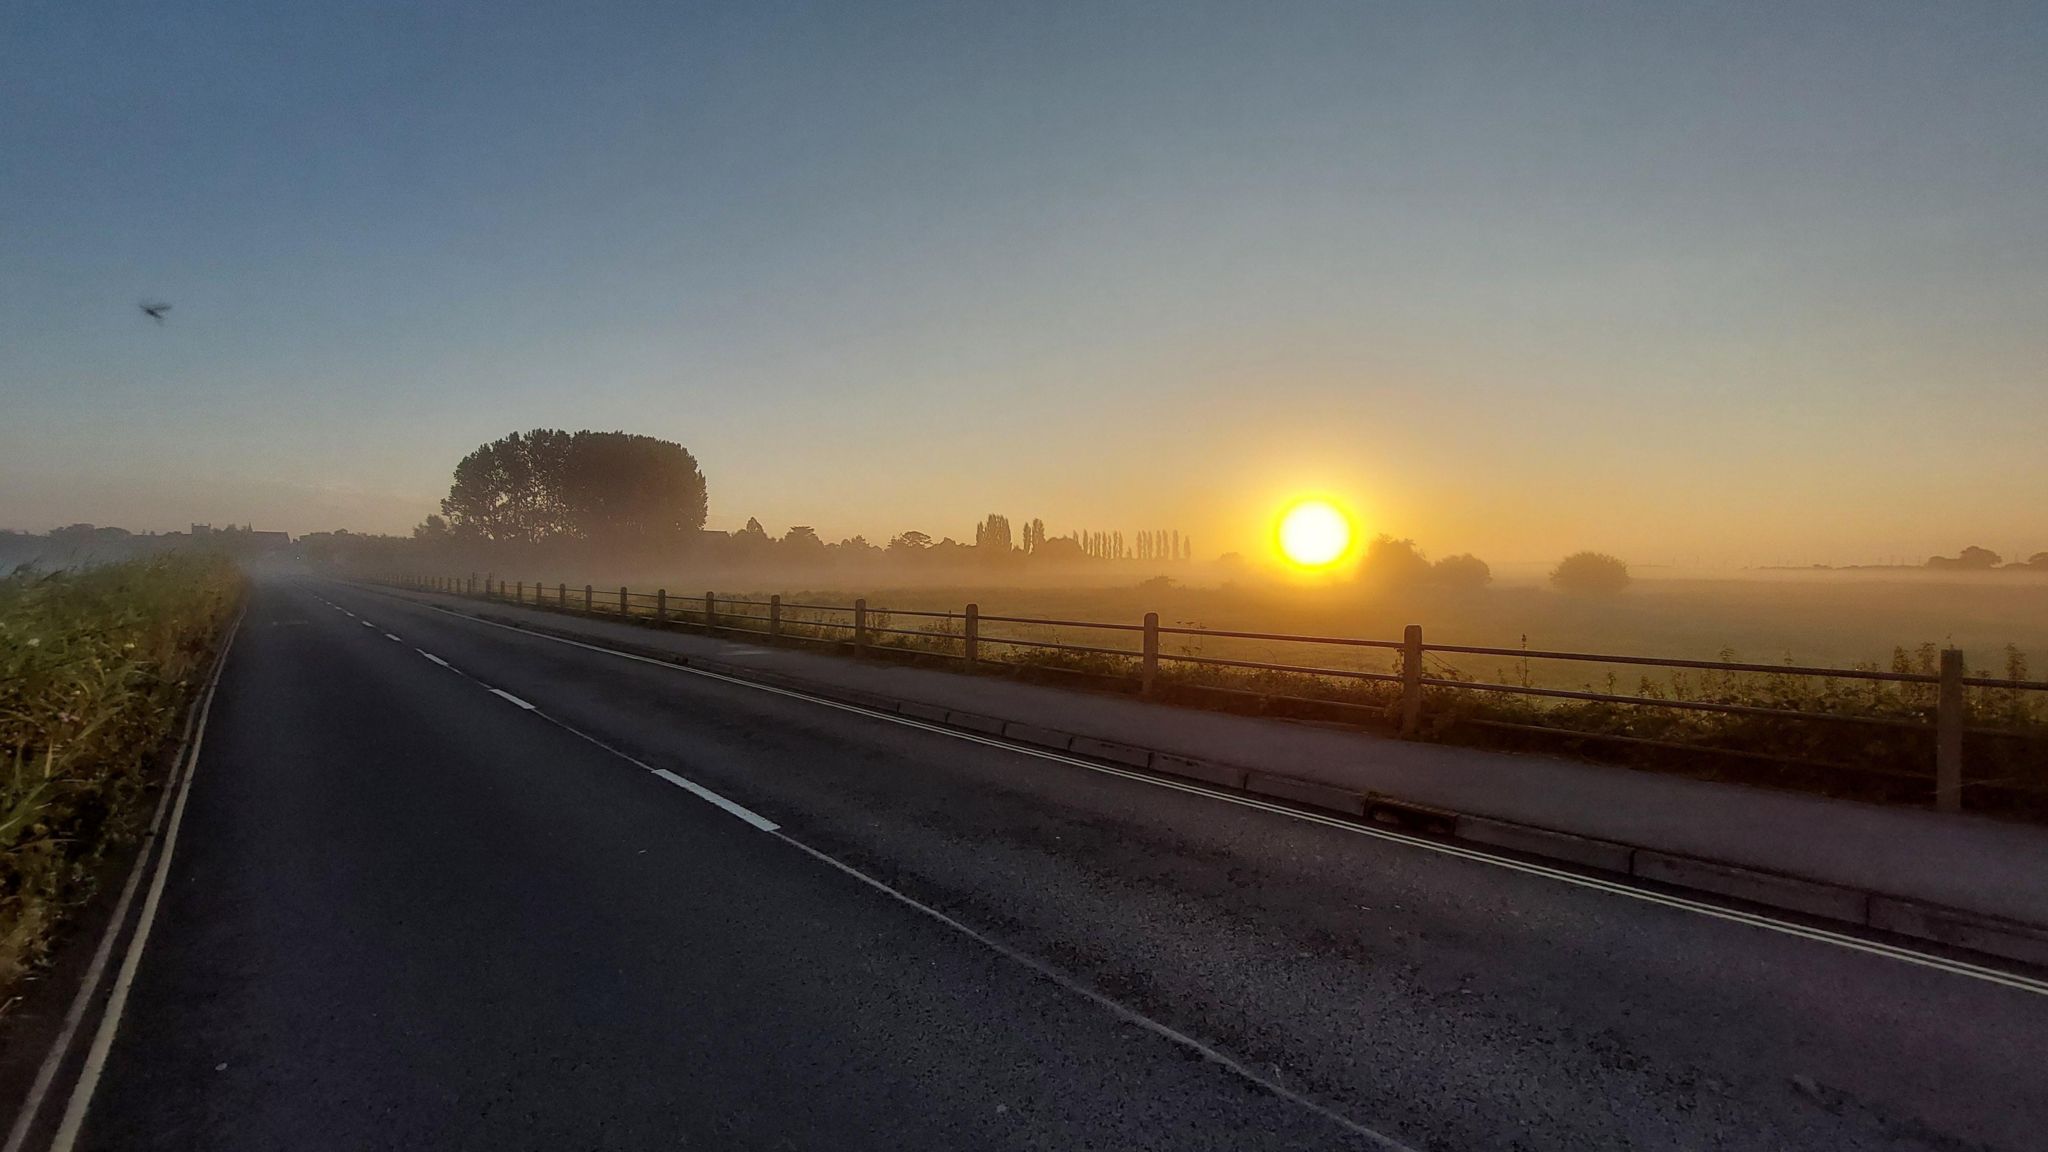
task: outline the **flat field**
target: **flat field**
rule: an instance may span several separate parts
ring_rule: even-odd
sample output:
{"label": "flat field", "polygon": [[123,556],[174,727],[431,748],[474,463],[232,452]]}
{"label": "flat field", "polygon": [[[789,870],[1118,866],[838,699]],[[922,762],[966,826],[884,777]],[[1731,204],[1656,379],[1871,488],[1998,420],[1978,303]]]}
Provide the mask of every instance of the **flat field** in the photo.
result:
{"label": "flat field", "polygon": [[[1158,611],[1163,625],[1398,641],[1406,624],[1420,624],[1431,643],[1743,662],[1890,667],[1899,648],[1917,664],[1927,646],[1959,646],[1973,672],[2007,676],[2014,652],[2048,659],[2048,579],[2020,573],[1995,573],[1976,578],[1834,576],[1638,579],[1621,594],[1602,597],[1572,596],[1534,584],[1504,584],[1466,592],[1427,589],[1372,591],[1355,584],[1308,587],[1248,584],[1096,587],[902,587],[890,589],[781,590],[787,598],[842,605],[863,594],[878,609],[955,611],[974,601],[982,614],[1136,624],[1149,611]],[[1163,651],[1379,670],[1393,654],[1371,649],[1312,648],[1296,644],[1168,636]],[[988,624],[983,633],[1135,648],[1134,635]],[[1532,661],[1527,669],[1531,683],[1577,685],[1601,679],[1615,666]],[[1518,660],[1461,654],[1444,659],[1461,673],[1481,679],[1522,674]],[[1628,669],[1622,684],[1632,686],[1641,669]],[[921,623],[905,616],[894,623],[909,627]]]}

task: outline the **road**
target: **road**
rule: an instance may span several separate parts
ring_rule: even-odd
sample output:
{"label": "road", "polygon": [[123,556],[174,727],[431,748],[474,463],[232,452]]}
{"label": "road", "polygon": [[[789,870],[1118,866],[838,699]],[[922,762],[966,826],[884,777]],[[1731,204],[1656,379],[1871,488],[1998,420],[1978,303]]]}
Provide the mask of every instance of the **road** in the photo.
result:
{"label": "road", "polygon": [[492,626],[382,592],[325,582],[269,580],[258,585],[220,686],[160,910],[79,1142],[94,1149],[643,1148],[2036,1148],[2048,1122],[2048,994],[1983,978],[1277,813],[768,690]]}

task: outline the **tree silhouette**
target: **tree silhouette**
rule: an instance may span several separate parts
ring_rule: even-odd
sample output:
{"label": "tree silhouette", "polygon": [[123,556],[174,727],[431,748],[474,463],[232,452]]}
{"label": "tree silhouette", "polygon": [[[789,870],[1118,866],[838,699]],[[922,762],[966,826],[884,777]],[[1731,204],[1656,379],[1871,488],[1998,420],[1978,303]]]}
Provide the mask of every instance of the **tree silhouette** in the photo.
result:
{"label": "tree silhouette", "polygon": [[1583,551],[1566,557],[1551,574],[1550,579],[1561,591],[1585,594],[1615,594],[1625,588],[1631,580],[1627,564],[1616,556],[1590,551]]}
{"label": "tree silhouette", "polygon": [[558,430],[538,429],[526,434],[514,433],[479,447],[457,463],[449,495],[441,503],[442,512],[457,535],[495,541],[539,541],[567,534],[562,513],[563,465],[571,436]]}
{"label": "tree silhouette", "polygon": [[1999,553],[1977,546],[1963,548],[1957,557],[1932,556],[1928,559],[1925,566],[1933,569],[1988,570],[1996,567],[2003,561]]}
{"label": "tree silhouette", "polygon": [[604,545],[670,544],[689,538],[701,529],[708,509],[705,482],[692,455],[678,444],[652,437],[618,432],[579,432],[572,438],[564,460],[562,501],[572,535]]}
{"label": "tree silhouette", "polygon": [[669,543],[686,539],[702,528],[706,513],[706,485],[693,457],[678,443],[626,433],[538,429],[481,445],[457,464],[448,498],[441,505],[452,534],[477,540],[536,542],[561,538],[588,540],[612,546]]}
{"label": "tree silhouette", "polygon": [[993,513],[987,516],[984,521],[976,526],[975,544],[976,548],[986,548],[993,552],[1006,554],[1011,550],[1013,542],[1012,529],[1007,516]]}
{"label": "tree silhouette", "polygon": [[1382,533],[1368,544],[1361,566],[1361,576],[1374,583],[1392,587],[1419,584],[1427,581],[1431,570],[1429,562],[1412,539],[1398,539]]}
{"label": "tree silhouette", "polygon": [[1480,588],[1492,581],[1490,566],[1484,561],[1469,553],[1443,557],[1432,566],[1431,575],[1433,582],[1446,587],[1464,589]]}

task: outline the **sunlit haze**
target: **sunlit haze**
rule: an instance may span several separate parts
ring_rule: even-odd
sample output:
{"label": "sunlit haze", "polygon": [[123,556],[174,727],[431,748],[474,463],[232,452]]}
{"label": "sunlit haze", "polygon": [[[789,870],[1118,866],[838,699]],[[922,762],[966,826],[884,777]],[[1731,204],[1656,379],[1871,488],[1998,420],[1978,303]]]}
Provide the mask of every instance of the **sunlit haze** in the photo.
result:
{"label": "sunlit haze", "polygon": [[[825,539],[916,530],[966,539],[989,511],[1067,529],[1174,524],[1209,558],[1267,547],[1275,514],[1300,491],[1340,493],[1359,528],[1512,563],[1598,548],[1650,565],[1873,562],[1981,544],[2018,557],[2047,547],[2048,428],[2048,10],[2038,5],[1750,5],[1668,9],[1327,4],[1221,7],[1180,4],[836,7],[621,5],[35,5],[10,12],[0,52],[0,526],[39,530],[79,520],[161,531],[197,521],[404,533],[435,509],[462,454],[516,428],[625,429],[686,444],[709,480],[710,527],[814,525]],[[161,326],[136,310],[150,298],[174,305]]]}
{"label": "sunlit haze", "polygon": [[1352,544],[1353,534],[1348,518],[1338,507],[1328,500],[1308,499],[1293,504],[1280,517],[1277,530],[1278,551],[1288,561],[1302,568],[1311,570],[1326,567],[1340,560]]}

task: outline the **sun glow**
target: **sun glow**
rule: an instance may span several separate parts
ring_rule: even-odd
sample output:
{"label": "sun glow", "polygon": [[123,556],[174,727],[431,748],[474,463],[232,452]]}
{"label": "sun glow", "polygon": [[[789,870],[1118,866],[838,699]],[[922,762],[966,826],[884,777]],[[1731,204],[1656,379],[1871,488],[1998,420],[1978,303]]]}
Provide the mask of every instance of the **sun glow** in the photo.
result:
{"label": "sun glow", "polygon": [[1278,523],[1277,540],[1280,552],[1290,562],[1304,569],[1326,568],[1340,561],[1350,549],[1353,533],[1349,517],[1334,503],[1319,498],[1299,501],[1286,510]]}

